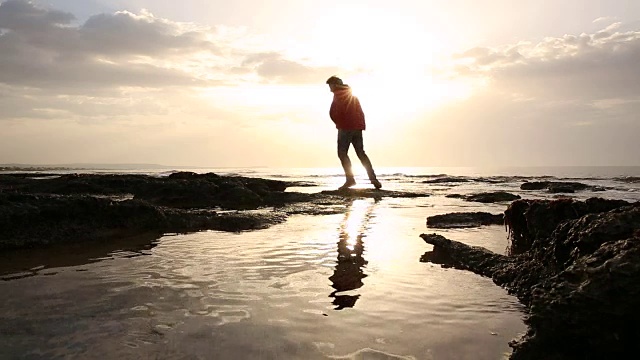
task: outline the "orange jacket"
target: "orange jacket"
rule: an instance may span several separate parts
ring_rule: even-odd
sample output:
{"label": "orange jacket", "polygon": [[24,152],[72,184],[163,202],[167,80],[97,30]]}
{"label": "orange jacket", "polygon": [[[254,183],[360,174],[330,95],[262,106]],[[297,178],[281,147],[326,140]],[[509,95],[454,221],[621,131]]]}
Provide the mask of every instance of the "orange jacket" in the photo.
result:
{"label": "orange jacket", "polygon": [[334,97],[330,109],[330,116],[332,120],[336,125],[336,128],[340,130],[365,130],[366,126],[365,121],[365,117],[358,98],[352,95],[350,87],[343,89],[334,90]]}

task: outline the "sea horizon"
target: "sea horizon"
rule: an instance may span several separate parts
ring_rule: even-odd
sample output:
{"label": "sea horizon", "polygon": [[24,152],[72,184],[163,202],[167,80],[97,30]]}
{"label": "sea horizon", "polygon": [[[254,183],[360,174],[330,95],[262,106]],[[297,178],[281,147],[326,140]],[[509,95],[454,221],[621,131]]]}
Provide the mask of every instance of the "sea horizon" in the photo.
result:
{"label": "sea horizon", "polygon": [[[231,173],[237,173],[243,175],[256,175],[285,174],[307,176],[313,174],[323,176],[340,176],[343,172],[339,166],[310,166],[306,167],[296,166],[289,167],[277,166],[178,166],[157,164],[115,163],[111,164],[85,163],[55,164],[26,164],[12,163],[10,164],[0,164],[0,173],[5,173],[25,171],[62,173],[77,172],[153,173],[189,171],[200,173],[210,172]],[[377,173],[382,176],[403,174],[408,175],[441,175],[464,176],[547,176],[563,178],[605,177],[631,177],[640,176],[640,165],[596,165],[592,166],[580,165],[526,165],[520,166],[384,166],[376,167]],[[364,170],[357,163],[353,170],[360,175],[365,175]]]}

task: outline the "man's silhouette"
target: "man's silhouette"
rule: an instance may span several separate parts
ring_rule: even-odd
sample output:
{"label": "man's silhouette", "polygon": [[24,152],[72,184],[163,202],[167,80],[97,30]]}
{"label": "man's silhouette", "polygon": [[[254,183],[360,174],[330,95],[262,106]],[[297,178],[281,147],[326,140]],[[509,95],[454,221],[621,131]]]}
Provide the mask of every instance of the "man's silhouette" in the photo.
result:
{"label": "man's silhouette", "polygon": [[338,77],[332,76],[326,81],[334,95],[330,110],[330,117],[335,124],[338,131],[338,136],[337,145],[338,155],[345,173],[346,181],[339,189],[345,189],[353,186],[356,184],[352,169],[351,161],[348,156],[349,145],[353,144],[356,154],[365,168],[367,172],[369,179],[376,189],[380,189],[382,185],[377,179],[371,162],[364,150],[363,143],[363,132],[366,128],[365,117],[358,98],[352,95],[351,88],[347,85]]}

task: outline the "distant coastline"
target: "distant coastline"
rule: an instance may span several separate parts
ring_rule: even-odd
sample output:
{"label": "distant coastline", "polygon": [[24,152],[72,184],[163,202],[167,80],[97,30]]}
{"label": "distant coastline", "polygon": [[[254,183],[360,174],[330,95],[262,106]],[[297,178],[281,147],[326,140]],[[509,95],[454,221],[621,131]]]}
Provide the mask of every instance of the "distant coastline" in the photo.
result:
{"label": "distant coastline", "polygon": [[[210,172],[233,173],[251,176],[268,177],[274,174],[286,174],[300,176],[311,175],[341,175],[341,169],[337,167],[300,167],[241,166],[180,166],[140,163],[79,163],[57,164],[33,164],[9,163],[0,165],[0,172],[8,173],[15,172],[46,172],[67,173],[78,172],[155,173],[161,173],[179,171],[191,171],[199,173]],[[640,177],[640,165],[604,165],[586,166],[582,165],[554,166],[534,166],[480,166],[474,167],[464,166],[434,167],[415,166],[405,167],[388,167],[382,166],[378,167],[380,176],[391,176],[399,174],[414,175],[441,174],[467,176],[550,176],[561,178],[601,178]]]}
{"label": "distant coastline", "polygon": [[150,169],[168,170],[171,169],[203,169],[207,167],[187,166],[171,166],[156,164],[105,164],[83,163],[61,164],[42,165],[32,164],[22,164],[13,163],[9,164],[0,164],[0,171],[32,171],[55,170],[127,170]]}

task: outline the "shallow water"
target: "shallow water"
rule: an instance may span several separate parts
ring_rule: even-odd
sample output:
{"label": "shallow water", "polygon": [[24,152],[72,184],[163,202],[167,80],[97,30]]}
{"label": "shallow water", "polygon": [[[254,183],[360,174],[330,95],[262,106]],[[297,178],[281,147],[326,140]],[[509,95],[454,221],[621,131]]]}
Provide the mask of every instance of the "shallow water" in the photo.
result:
{"label": "shallow water", "polygon": [[[503,253],[508,245],[505,229],[500,225],[468,229],[426,230],[425,217],[452,212],[473,211],[503,212],[508,204],[482,204],[444,197],[448,195],[504,190],[529,198],[568,196],[582,200],[593,196],[634,201],[640,200],[640,183],[617,178],[621,176],[640,176],[640,167],[628,168],[590,168],[520,169],[488,172],[465,169],[384,169],[378,172],[386,190],[429,192],[432,197],[412,199],[353,200],[343,214],[318,216],[298,215],[266,230],[239,233],[207,232],[168,235],[158,239],[150,235],[98,244],[73,245],[0,253],[0,326],[0,359],[328,359],[501,359],[511,352],[507,342],[525,331],[522,305],[489,280],[471,273],[419,262],[421,256],[433,248],[421,240],[418,234],[436,232],[452,239]],[[221,169],[217,172],[305,182],[313,186],[294,187],[287,191],[315,192],[335,188],[344,180],[337,169]],[[578,181],[605,189],[556,195],[540,191],[520,191],[522,181]],[[446,174],[464,177],[468,182],[437,184],[423,183]],[[169,173],[135,171],[165,176]],[[367,181],[359,176],[360,187]],[[212,169],[193,169],[204,173]]]}
{"label": "shallow water", "polygon": [[[128,246],[55,248],[2,255],[4,281],[0,281],[0,358],[74,358],[238,359],[312,359],[335,358],[372,359],[501,359],[511,352],[507,342],[525,330],[521,304],[485,277],[418,261],[423,253],[432,249],[417,236],[425,231],[425,216],[452,211],[503,210],[505,206],[464,203],[438,196],[419,199],[354,200],[344,214],[323,216],[292,216],[284,223],[266,230],[240,233],[206,232],[165,236],[155,242],[143,238]],[[493,226],[476,229],[438,231],[446,236],[501,252],[508,246],[504,227]],[[26,270],[17,272],[16,261]]]}

